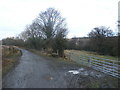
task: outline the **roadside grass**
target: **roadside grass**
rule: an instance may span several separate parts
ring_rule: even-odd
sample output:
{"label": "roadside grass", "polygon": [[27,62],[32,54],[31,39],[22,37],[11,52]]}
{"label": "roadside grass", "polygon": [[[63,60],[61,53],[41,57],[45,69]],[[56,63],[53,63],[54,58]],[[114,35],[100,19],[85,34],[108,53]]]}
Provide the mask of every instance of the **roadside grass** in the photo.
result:
{"label": "roadside grass", "polygon": [[3,50],[2,55],[2,77],[3,77],[15,66],[18,62],[18,60],[21,55],[21,51],[16,48],[12,46],[3,46],[2,49]]}
{"label": "roadside grass", "polygon": [[[74,50],[66,50],[64,51],[65,55],[65,58],[58,57],[54,57],[50,54],[45,53],[47,52],[40,51],[33,49],[29,49],[29,51],[30,51],[44,57],[44,58],[48,58],[49,59],[50,58],[54,60],[55,58],[55,61],[63,62],[70,63],[74,63],[75,65],[75,63],[79,65],[79,66],[83,65],[81,66],[86,66],[83,64],[84,65],[80,64],[81,62],[81,60],[77,60],[78,59],[78,56],[83,56],[88,59],[88,56],[92,56],[95,57],[108,59],[118,61],[118,59],[117,57],[108,56],[98,55],[97,53],[93,52],[84,51]],[[68,56],[73,55],[74,57],[74,59],[77,59],[75,60],[70,60],[72,59]],[[103,61],[105,60],[100,59],[96,59],[96,60]],[[116,63],[118,64],[120,64],[119,62]],[[112,61],[108,61],[106,62],[110,62]],[[101,61],[100,63],[102,63]],[[115,63],[117,62],[113,62]]]}
{"label": "roadside grass", "polygon": [[11,58],[7,59],[9,58],[4,58],[2,64],[2,76],[4,77],[7,73],[8,72],[13,68],[11,67],[14,67],[15,66],[17,62],[16,58]]}
{"label": "roadside grass", "polygon": [[[119,87],[118,81],[120,80],[118,78],[112,77],[111,76],[107,76],[103,78],[96,79],[91,81],[91,84],[89,85],[90,88],[101,88],[101,87],[106,87],[106,88],[112,87],[112,88],[118,88]],[[104,85],[104,86],[103,86]],[[107,87],[106,86],[107,86]],[[108,87],[109,86],[109,87]]]}
{"label": "roadside grass", "polygon": [[74,60],[70,60],[67,58],[58,57],[54,57],[50,54],[45,53],[47,52],[40,51],[33,49],[29,49],[29,51],[30,51],[40,56],[41,56],[46,59],[56,61],[54,62],[58,62],[70,65],[70,64],[80,67],[86,67],[83,65],[81,65],[76,62],[72,61]]}

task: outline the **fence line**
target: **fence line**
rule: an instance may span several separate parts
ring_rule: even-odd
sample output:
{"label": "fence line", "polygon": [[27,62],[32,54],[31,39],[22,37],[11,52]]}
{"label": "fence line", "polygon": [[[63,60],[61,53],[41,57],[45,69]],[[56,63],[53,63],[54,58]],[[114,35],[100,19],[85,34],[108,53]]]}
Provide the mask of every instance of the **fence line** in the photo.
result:
{"label": "fence line", "polygon": [[111,59],[100,58],[92,56],[80,55],[80,56],[73,53],[70,53],[66,55],[70,58],[68,59],[70,59],[75,61],[79,63],[93,68],[94,69],[102,72],[115,77],[120,78],[120,61],[110,60]]}

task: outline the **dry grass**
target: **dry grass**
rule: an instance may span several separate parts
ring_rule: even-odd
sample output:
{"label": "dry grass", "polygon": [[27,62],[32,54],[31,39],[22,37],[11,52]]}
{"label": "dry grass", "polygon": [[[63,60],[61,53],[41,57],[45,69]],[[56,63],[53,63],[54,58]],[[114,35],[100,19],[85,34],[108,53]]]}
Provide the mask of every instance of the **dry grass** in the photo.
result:
{"label": "dry grass", "polygon": [[69,60],[66,56],[65,58],[61,57],[54,57],[50,54],[46,53],[45,51],[41,51],[33,49],[29,49],[29,51],[34,53],[47,59],[50,60],[56,61],[62,63],[66,64],[70,64],[81,67],[81,66],[84,67],[84,66],[77,63],[72,60]]}
{"label": "dry grass", "polygon": [[12,68],[13,67],[15,66],[18,61],[19,56],[21,55],[21,51],[19,50],[14,46],[2,46],[2,76],[4,77],[6,73],[7,75],[7,71],[8,73]]}
{"label": "dry grass", "polygon": [[11,59],[5,58],[4,59],[2,62],[2,75],[5,76],[3,75],[7,74],[7,72],[11,70],[12,67],[14,67],[17,61],[15,58],[9,58]]}
{"label": "dry grass", "polygon": [[20,53],[20,50],[16,49],[18,48],[14,46],[2,46],[2,57],[5,58],[3,57],[7,58],[6,57],[16,56],[20,55],[21,51]]}
{"label": "dry grass", "polygon": [[[69,54],[72,53],[70,54],[74,53],[75,55],[79,55],[90,56],[94,56],[99,58],[103,58],[113,60],[118,60],[118,59],[119,58],[110,56],[104,55],[100,55],[94,52],[85,51],[81,50],[82,51],[78,50],[65,50],[65,54]],[[119,61],[120,61],[120,60],[119,60]]]}

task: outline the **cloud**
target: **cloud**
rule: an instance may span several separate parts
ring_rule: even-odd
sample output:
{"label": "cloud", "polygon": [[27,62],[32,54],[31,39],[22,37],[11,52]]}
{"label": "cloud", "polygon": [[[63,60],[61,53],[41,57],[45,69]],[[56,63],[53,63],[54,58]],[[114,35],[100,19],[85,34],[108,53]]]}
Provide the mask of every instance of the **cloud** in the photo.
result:
{"label": "cloud", "polygon": [[[116,27],[115,23],[116,23],[118,18],[117,13],[118,9],[118,0],[114,1],[116,0],[2,0],[0,4],[0,35],[1,33],[0,39],[5,37],[8,36],[14,36],[14,32],[15,34],[19,34],[22,30],[23,31],[26,25],[31,23],[38,15],[40,12],[46,10],[46,8],[53,7],[61,11],[62,16],[66,18],[66,20],[68,27],[69,31],[69,35],[68,36],[72,35],[74,32],[75,36],[81,36],[87,33],[93,28],[97,26],[106,25],[104,26],[109,26],[113,29],[117,28]],[[83,33],[84,31],[84,34],[77,34],[79,33]],[[3,32],[7,31],[6,32],[6,33]],[[4,35],[5,34],[7,35]]]}

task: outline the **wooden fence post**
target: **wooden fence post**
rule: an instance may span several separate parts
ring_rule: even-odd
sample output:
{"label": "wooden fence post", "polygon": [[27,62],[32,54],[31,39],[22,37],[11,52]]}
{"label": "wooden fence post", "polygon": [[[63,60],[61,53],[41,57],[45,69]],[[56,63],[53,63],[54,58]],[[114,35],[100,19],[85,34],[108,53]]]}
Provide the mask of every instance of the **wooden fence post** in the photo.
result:
{"label": "wooden fence post", "polygon": [[91,67],[91,58],[89,56],[88,61],[88,66]]}

